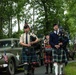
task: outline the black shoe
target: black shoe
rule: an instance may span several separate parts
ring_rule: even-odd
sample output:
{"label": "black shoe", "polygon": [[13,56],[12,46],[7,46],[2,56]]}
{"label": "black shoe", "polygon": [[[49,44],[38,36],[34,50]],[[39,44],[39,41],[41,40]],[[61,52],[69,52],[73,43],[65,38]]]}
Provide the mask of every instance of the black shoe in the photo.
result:
{"label": "black shoe", "polygon": [[34,73],[33,73],[30,75],[34,75]]}
{"label": "black shoe", "polygon": [[52,74],[52,70],[50,73]]}
{"label": "black shoe", "polygon": [[48,74],[48,72],[45,72],[45,74]]}
{"label": "black shoe", "polygon": [[34,75],[34,69],[32,69],[32,74],[30,75]]}

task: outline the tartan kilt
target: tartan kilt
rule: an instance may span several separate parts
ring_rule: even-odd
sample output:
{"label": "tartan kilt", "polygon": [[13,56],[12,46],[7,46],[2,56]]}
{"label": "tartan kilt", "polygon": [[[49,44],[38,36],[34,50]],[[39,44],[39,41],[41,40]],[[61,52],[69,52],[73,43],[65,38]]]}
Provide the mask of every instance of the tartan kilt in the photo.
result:
{"label": "tartan kilt", "polygon": [[65,50],[61,49],[54,49],[53,47],[52,52],[52,60],[53,62],[64,63],[67,61],[67,58]]}
{"label": "tartan kilt", "polygon": [[39,61],[37,60],[37,56],[35,51],[34,48],[31,48],[23,47],[22,52],[22,63],[26,63],[24,62],[31,63]]}
{"label": "tartan kilt", "polygon": [[51,50],[52,48],[45,47],[44,54],[44,64],[48,64],[52,62],[52,51]]}
{"label": "tartan kilt", "polygon": [[44,64],[48,64],[52,62],[52,52],[51,51],[49,52],[44,52]]}

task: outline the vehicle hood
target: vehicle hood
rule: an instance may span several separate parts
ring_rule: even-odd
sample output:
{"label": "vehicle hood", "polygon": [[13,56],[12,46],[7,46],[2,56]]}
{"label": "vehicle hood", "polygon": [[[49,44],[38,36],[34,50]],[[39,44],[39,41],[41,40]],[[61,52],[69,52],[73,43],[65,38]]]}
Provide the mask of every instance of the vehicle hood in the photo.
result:
{"label": "vehicle hood", "polygon": [[11,47],[7,47],[9,48],[0,48],[0,51],[11,49]]}

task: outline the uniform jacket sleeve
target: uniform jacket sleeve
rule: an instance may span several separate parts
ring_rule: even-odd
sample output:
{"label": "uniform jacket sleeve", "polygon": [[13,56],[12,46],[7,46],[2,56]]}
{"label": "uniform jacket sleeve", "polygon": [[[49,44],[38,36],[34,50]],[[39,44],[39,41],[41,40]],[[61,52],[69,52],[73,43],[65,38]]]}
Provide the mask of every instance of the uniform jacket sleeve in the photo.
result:
{"label": "uniform jacket sleeve", "polygon": [[55,45],[53,41],[53,34],[51,32],[49,40],[49,44],[53,47],[55,47]]}

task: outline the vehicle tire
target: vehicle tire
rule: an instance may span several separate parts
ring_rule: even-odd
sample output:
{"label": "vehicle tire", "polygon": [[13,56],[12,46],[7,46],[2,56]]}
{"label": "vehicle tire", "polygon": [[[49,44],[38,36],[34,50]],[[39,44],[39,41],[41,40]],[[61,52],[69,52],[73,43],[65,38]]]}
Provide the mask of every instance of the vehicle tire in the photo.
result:
{"label": "vehicle tire", "polygon": [[7,70],[7,74],[10,75],[15,75],[15,64],[13,60],[11,60],[13,59],[9,60]]}

